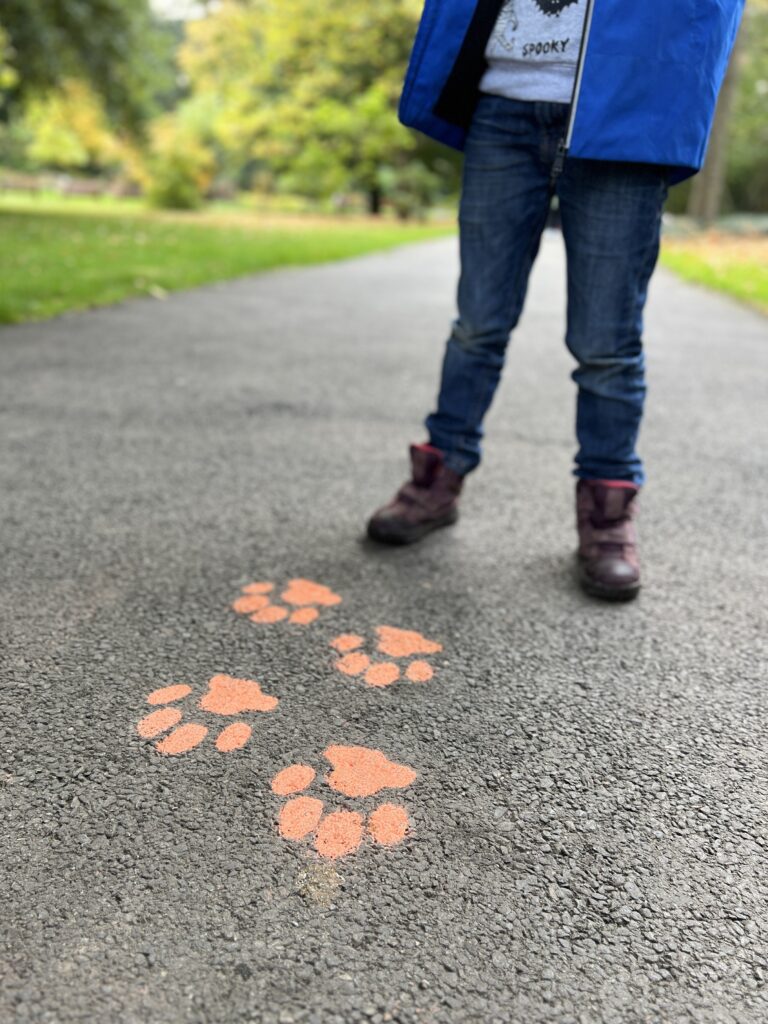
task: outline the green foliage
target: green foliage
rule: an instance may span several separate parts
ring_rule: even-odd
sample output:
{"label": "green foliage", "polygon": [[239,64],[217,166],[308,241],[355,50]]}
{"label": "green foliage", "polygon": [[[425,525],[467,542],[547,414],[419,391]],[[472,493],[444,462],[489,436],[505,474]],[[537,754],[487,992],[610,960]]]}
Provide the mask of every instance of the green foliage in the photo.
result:
{"label": "green foliage", "polygon": [[149,157],[146,164],[146,193],[150,204],[156,207],[172,209],[194,209],[200,206],[212,179],[215,161],[212,152],[202,141],[194,119],[187,121],[179,113],[160,117],[151,124]]}
{"label": "green foliage", "polygon": [[120,143],[109,125],[103,105],[98,97],[87,83],[76,79],[66,79],[58,90],[32,97],[28,102],[23,120],[23,128],[28,139],[27,156],[33,165],[66,169],[105,169],[117,163],[121,155]]}
{"label": "green foliage", "polygon": [[422,215],[440,193],[444,179],[441,175],[421,161],[413,161],[400,168],[381,167],[379,178],[382,190],[389,200],[398,217],[405,220]]}
{"label": "green foliage", "polygon": [[154,94],[168,84],[168,38],[158,30],[152,18],[148,0],[4,0],[0,9],[0,26],[9,42],[11,58],[6,57],[17,78],[10,99],[56,88],[68,77],[85,78],[104,100],[109,114],[131,128],[137,127],[151,106]]}
{"label": "green foliage", "polygon": [[15,54],[10,42],[8,34],[0,23],[0,94],[8,91],[14,88],[18,82],[18,73],[13,66],[13,59]]}
{"label": "green foliage", "polygon": [[[18,74],[14,67],[12,62],[15,55],[10,43],[9,36],[0,23],[0,116],[6,104],[8,94],[18,85]],[[24,146],[20,143],[19,134],[0,117],[0,164],[10,162],[18,158],[23,152]]]}
{"label": "green foliage", "polygon": [[216,95],[217,109],[212,128],[219,147],[234,159],[251,163],[261,183],[268,182],[275,188],[318,198],[354,190],[368,194],[372,210],[388,198],[404,216],[432,201],[443,183],[441,177],[425,167],[417,172],[414,165],[429,159],[432,147],[397,122],[396,107],[421,5],[419,0],[383,0],[375,5],[365,0],[349,0],[343,5],[320,5],[314,0],[256,0],[250,3],[226,0],[209,17],[190,24],[180,58],[195,95]]}

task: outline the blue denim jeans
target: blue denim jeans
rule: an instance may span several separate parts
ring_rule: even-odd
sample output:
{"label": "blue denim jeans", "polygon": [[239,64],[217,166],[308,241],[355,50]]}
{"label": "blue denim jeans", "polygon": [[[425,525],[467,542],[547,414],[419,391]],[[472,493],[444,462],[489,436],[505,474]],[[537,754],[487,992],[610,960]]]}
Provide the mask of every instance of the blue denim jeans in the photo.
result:
{"label": "blue denim jeans", "polygon": [[[480,99],[467,140],[459,218],[461,271],[458,293],[458,315],[446,347],[437,409],[426,421],[431,443],[446,453],[446,465],[463,475],[480,462],[484,419],[500,379],[509,338],[521,315],[529,277],[547,220],[553,192],[551,173],[558,143],[566,128],[568,105],[519,101],[484,94]],[[643,317],[649,282],[658,257],[661,218],[668,185],[666,168],[643,164],[616,163],[568,158],[555,184],[567,256],[567,346],[578,365],[572,376],[578,388],[576,419],[577,452],[575,474],[581,478],[644,481],[643,466],[636,449],[646,390],[642,341]]]}

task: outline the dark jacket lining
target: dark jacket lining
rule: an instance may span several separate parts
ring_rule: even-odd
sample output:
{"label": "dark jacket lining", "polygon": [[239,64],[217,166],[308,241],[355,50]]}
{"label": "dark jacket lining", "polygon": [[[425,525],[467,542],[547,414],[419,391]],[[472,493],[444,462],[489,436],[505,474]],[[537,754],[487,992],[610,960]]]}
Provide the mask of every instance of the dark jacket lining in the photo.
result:
{"label": "dark jacket lining", "polygon": [[469,127],[478,98],[478,87],[486,67],[485,50],[503,4],[504,0],[478,0],[474,15],[456,61],[433,110],[434,114],[448,122],[463,128]]}

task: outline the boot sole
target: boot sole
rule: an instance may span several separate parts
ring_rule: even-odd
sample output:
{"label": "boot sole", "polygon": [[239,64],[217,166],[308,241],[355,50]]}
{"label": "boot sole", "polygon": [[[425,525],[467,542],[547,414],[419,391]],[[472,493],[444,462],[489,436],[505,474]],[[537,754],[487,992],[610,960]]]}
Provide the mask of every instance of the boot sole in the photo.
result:
{"label": "boot sole", "polygon": [[459,515],[458,510],[454,509],[441,518],[403,530],[395,531],[389,531],[376,525],[373,521],[369,522],[367,528],[367,535],[370,539],[379,543],[391,546],[404,546],[417,542],[435,530],[452,525],[458,520]]}
{"label": "boot sole", "polygon": [[581,588],[587,595],[611,602],[627,602],[636,598],[640,592],[641,586],[640,581],[619,587],[608,587],[593,580],[588,575],[583,567],[579,565],[578,577]]}

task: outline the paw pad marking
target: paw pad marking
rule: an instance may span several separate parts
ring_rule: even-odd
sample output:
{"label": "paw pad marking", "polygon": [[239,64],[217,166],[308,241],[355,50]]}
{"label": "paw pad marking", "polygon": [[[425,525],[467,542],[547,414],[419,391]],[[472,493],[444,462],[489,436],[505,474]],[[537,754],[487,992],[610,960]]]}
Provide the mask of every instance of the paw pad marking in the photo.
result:
{"label": "paw pad marking", "polygon": [[[335,859],[356,852],[366,835],[379,845],[394,846],[404,841],[410,827],[407,811],[401,806],[384,802],[365,817],[363,813],[343,808],[324,814],[325,806],[322,800],[306,795],[292,795],[307,789],[316,778],[315,770],[309,765],[293,764],[277,773],[271,783],[272,791],[279,796],[293,796],[282,806],[278,821],[279,834],[286,840],[301,841],[314,835],[314,848],[321,857]],[[416,780],[416,772],[409,767],[390,761],[381,751],[364,747],[332,745],[323,752],[332,767],[324,782],[333,790],[349,798],[373,796],[385,789],[401,789],[410,786]]]}
{"label": "paw pad marking", "polygon": [[[185,753],[200,745],[209,733],[208,726],[195,722],[182,723],[183,713],[179,707],[169,706],[191,694],[193,688],[183,684],[156,689],[146,698],[149,705],[165,705],[145,715],[136,726],[137,734],[144,739],[158,739],[154,745],[160,754],[172,756]],[[278,699],[263,693],[258,682],[220,674],[211,678],[206,692],[196,704],[199,709],[218,716],[233,716],[251,712],[270,712],[278,706]],[[228,725],[216,736],[215,745],[218,752],[227,753],[244,748],[252,736],[252,726],[246,721],[237,721]]]}
{"label": "paw pad marking", "polygon": [[273,602],[274,584],[269,582],[259,582],[248,584],[242,588],[242,595],[233,604],[233,609],[240,614],[248,615],[251,621],[261,624],[271,624],[286,620],[290,623],[298,625],[308,625],[318,619],[321,608],[332,607],[341,603],[342,598],[327,586],[305,579],[300,578],[290,580],[287,587],[280,595],[278,600],[283,604]]}
{"label": "paw pad marking", "polygon": [[428,661],[413,656],[434,654],[443,650],[442,645],[425,637],[420,633],[387,626],[376,627],[377,640],[376,653],[399,659],[414,658],[403,668],[397,662],[388,660],[374,660],[364,649],[366,645],[366,639],[356,634],[341,634],[330,645],[342,656],[334,663],[337,670],[351,677],[362,677],[369,687],[385,688],[398,681],[403,675],[408,681],[420,683],[429,681],[434,676],[434,668]]}

